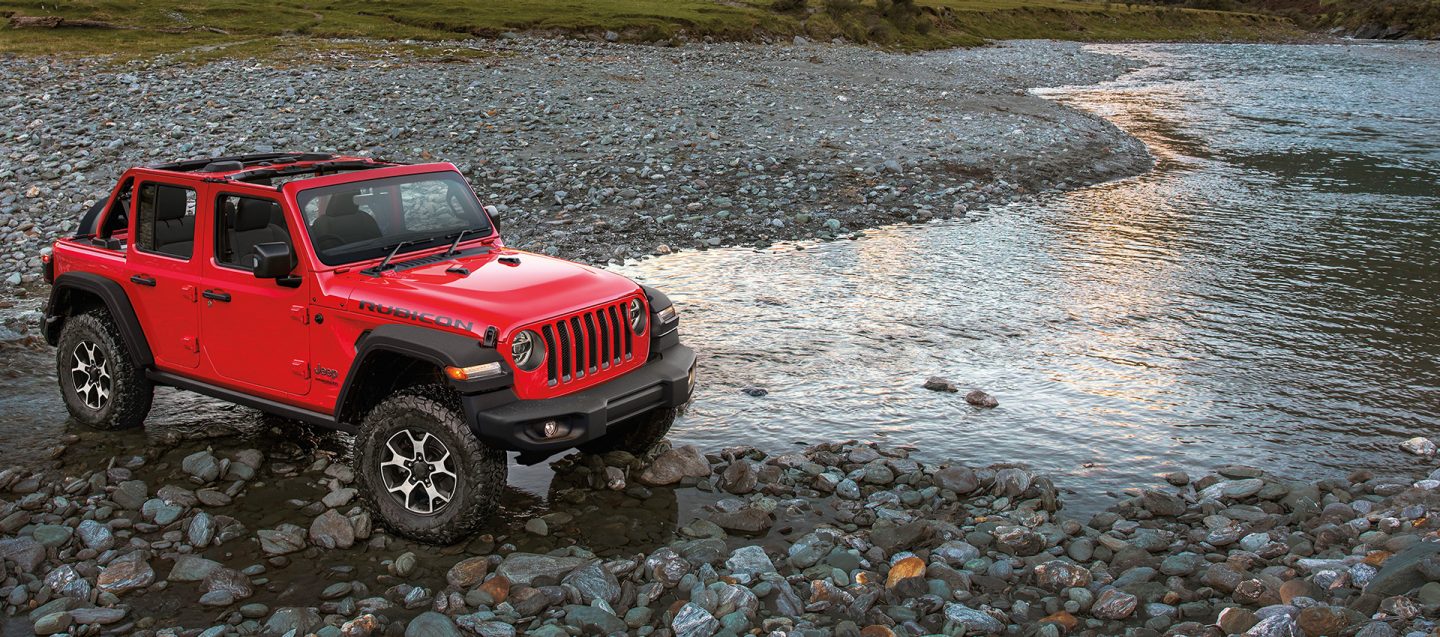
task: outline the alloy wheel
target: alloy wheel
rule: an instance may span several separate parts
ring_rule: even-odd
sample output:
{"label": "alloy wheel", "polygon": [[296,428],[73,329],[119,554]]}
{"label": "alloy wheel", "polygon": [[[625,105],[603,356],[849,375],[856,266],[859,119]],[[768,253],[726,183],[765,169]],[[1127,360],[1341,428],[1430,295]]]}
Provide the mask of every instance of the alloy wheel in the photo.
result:
{"label": "alloy wheel", "polygon": [[88,409],[101,411],[109,401],[113,382],[105,355],[98,345],[89,341],[82,341],[76,345],[72,357],[72,378],[75,392]]}
{"label": "alloy wheel", "polygon": [[458,480],[455,470],[455,458],[441,440],[428,432],[405,428],[396,432],[386,441],[380,471],[386,491],[412,513],[423,515],[435,515],[453,499]]}

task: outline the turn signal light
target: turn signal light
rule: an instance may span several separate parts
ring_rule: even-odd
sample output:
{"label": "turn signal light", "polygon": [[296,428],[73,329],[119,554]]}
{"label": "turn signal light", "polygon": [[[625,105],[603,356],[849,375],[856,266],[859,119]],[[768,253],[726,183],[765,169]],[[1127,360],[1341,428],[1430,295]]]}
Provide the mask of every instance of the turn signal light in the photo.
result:
{"label": "turn signal light", "polygon": [[465,367],[446,367],[444,371],[449,378],[459,381],[463,381],[480,379],[498,376],[504,372],[500,362],[492,362],[473,366]]}

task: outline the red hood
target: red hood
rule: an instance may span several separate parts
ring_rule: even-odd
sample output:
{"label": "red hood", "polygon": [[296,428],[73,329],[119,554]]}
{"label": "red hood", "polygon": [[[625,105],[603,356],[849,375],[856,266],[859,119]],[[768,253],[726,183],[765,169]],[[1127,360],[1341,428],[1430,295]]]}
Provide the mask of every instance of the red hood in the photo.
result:
{"label": "red hood", "polygon": [[[487,253],[456,257],[405,269],[405,258],[396,257],[403,269],[388,271],[377,277],[354,271],[342,275],[353,287],[349,297],[358,311],[378,311],[366,303],[385,306],[379,312],[422,322],[456,326],[481,336],[491,324],[499,329],[502,340],[507,340],[511,331],[529,324],[616,300],[639,291],[639,286],[625,277],[599,269],[541,255],[500,248]],[[447,271],[458,266],[469,270],[469,274]],[[518,263],[501,262],[500,257],[513,257]]]}

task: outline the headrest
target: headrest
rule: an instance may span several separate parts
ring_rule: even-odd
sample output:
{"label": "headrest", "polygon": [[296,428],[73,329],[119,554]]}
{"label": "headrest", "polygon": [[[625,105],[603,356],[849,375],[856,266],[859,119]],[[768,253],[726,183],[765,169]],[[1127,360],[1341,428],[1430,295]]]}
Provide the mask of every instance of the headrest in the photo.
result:
{"label": "headrest", "polygon": [[325,211],[325,216],[342,216],[354,214],[361,212],[355,200],[359,193],[353,193],[347,192],[332,195]]}
{"label": "headrest", "polygon": [[272,212],[278,207],[276,203],[260,199],[240,198],[234,226],[234,231],[249,231],[262,229],[270,225],[272,218]]}
{"label": "headrest", "polygon": [[187,190],[183,188],[160,185],[156,187],[155,218],[160,221],[169,221],[182,219],[186,216],[187,208]]}

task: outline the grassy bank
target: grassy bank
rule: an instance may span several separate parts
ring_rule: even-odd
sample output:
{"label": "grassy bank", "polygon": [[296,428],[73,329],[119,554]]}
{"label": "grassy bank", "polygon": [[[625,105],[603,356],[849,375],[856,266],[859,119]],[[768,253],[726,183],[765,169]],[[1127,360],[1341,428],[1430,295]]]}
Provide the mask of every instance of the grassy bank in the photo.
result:
{"label": "grassy bank", "polygon": [[851,41],[909,50],[977,45],[988,39],[1041,38],[1080,40],[1257,40],[1294,38],[1300,34],[1287,20],[1256,14],[1068,0],[607,0],[511,0],[502,3],[477,0],[372,0],[361,4],[303,0],[279,3],[258,0],[155,0],[144,3],[92,0],[70,1],[0,0],[0,13],[10,16],[10,27],[0,27],[0,52],[28,55],[96,55],[142,56],[186,50],[225,54],[294,54],[307,43],[342,38],[433,41],[496,36],[509,32],[536,32],[587,37],[609,36],[623,41],[664,43],[678,37],[730,40],[787,39],[797,35],[824,40],[839,36]]}

